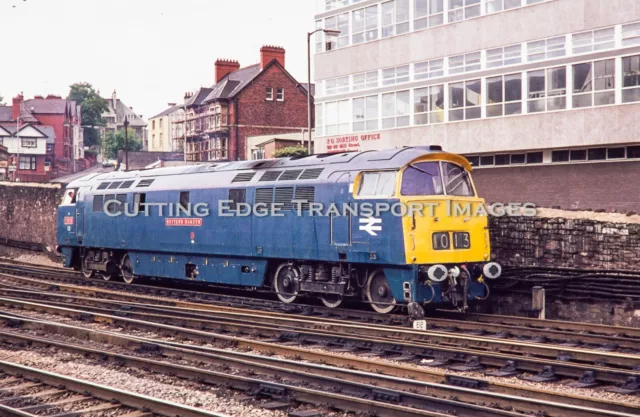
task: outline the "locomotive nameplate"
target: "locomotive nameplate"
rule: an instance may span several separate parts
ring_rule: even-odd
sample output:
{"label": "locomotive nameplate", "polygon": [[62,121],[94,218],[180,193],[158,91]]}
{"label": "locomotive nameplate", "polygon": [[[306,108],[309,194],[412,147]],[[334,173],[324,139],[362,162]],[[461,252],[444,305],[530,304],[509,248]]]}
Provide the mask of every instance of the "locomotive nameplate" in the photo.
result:
{"label": "locomotive nameplate", "polygon": [[165,218],[165,226],[182,227],[200,227],[204,224],[202,218]]}

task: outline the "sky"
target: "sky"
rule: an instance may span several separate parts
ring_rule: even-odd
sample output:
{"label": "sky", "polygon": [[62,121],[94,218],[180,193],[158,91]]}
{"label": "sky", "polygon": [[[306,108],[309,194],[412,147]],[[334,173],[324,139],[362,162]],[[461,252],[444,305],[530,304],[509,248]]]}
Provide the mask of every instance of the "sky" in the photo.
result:
{"label": "sky", "polygon": [[0,62],[0,94],[8,105],[12,98],[23,91],[26,99],[38,95],[54,94],[66,97],[71,83],[88,81],[105,97],[110,97],[115,89],[119,98],[146,119],[164,110],[170,102],[182,102],[185,92],[214,84],[214,63],[217,58],[237,59],[243,67],[259,62],[259,48],[264,45],[276,45],[286,48],[286,69],[301,82],[307,82],[307,32],[314,30],[315,0],[0,0],[0,20],[3,34],[2,55]]}

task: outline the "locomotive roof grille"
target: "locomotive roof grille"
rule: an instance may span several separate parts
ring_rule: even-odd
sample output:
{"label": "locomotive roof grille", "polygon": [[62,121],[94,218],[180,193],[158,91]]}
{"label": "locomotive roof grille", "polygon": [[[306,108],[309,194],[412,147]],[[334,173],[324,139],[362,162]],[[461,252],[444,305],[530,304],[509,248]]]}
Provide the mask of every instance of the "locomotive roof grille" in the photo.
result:
{"label": "locomotive roof grille", "polygon": [[107,189],[110,184],[109,182],[104,182],[100,184],[97,188],[97,190],[102,190]]}
{"label": "locomotive roof grille", "polygon": [[149,187],[154,181],[153,179],[145,179],[147,180],[142,180],[137,184],[137,188]]}
{"label": "locomotive roof grille", "polygon": [[233,177],[232,183],[243,182],[248,182],[252,180],[256,173],[254,172],[245,172],[237,174],[234,178]]}
{"label": "locomotive roof grille", "polygon": [[284,171],[266,171],[262,176],[259,181],[261,182],[270,181],[274,181],[278,180],[278,179],[283,172]]}
{"label": "locomotive roof grille", "polygon": [[135,181],[126,181],[122,183],[122,185],[118,188],[121,189],[126,189],[132,186]]}
{"label": "locomotive roof grille", "polygon": [[302,174],[299,178],[301,180],[310,180],[319,178],[319,177],[324,170],[324,168],[315,168],[313,169],[308,169],[304,170]]}
{"label": "locomotive roof grille", "polygon": [[288,181],[297,180],[302,172],[302,170],[287,170],[279,177],[278,181]]}
{"label": "locomotive roof grille", "polygon": [[111,190],[112,189],[118,189],[122,184],[122,182],[120,181],[115,181],[117,182],[112,182],[107,189]]}

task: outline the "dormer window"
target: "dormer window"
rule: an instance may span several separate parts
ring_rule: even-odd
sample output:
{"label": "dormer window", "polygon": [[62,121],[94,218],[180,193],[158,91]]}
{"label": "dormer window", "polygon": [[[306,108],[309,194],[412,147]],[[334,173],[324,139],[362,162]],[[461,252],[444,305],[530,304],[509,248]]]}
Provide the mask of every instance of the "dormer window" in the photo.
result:
{"label": "dormer window", "polygon": [[266,100],[269,101],[273,101],[274,97],[274,93],[273,88],[269,87],[267,87],[266,90]]}

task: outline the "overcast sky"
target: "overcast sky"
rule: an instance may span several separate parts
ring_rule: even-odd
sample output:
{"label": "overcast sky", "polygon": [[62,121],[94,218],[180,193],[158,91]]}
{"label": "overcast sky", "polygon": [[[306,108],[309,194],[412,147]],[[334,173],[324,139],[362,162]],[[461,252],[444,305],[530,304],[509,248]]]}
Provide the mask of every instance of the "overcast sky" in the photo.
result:
{"label": "overcast sky", "polygon": [[114,89],[122,100],[147,119],[165,109],[168,102],[181,102],[185,91],[214,84],[214,63],[217,58],[237,59],[243,67],[259,62],[259,49],[263,44],[278,45],[286,48],[286,68],[301,82],[306,82],[306,33],[314,28],[315,0],[0,0],[0,19],[3,37],[0,65],[0,94],[8,104],[12,97],[23,91],[26,98],[50,94],[67,96],[71,83],[85,81],[91,83],[104,96],[111,96]]}

